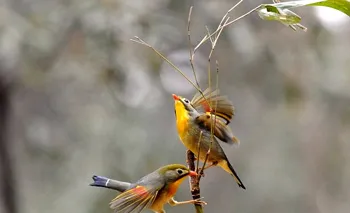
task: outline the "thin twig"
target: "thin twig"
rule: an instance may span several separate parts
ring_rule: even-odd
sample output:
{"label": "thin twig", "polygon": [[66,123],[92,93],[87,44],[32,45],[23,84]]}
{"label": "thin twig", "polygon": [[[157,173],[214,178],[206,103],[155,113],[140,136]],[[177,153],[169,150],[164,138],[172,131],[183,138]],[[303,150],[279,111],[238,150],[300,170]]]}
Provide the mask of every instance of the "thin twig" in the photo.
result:
{"label": "thin twig", "polygon": [[254,12],[260,8],[261,8],[262,5],[260,5],[254,8],[248,12],[233,20],[223,25],[222,28],[224,28],[236,22],[245,17]]}
{"label": "thin twig", "polygon": [[[202,167],[199,173],[200,174],[198,178],[197,178],[199,182],[201,177],[204,172],[205,167],[207,162],[208,161],[212,146],[212,145],[214,141],[214,130],[216,126],[216,114],[214,114],[214,119],[213,117],[214,122],[211,123],[211,130],[210,145],[208,151],[207,151],[205,159]],[[216,61],[216,89],[218,89],[219,81],[219,65],[217,59]],[[214,112],[216,112],[217,108],[217,100],[215,101]],[[212,119],[211,117],[210,119]]]}
{"label": "thin twig", "polygon": [[200,87],[195,70],[193,61],[194,59],[194,53],[192,44],[191,39],[191,34],[190,30],[191,18],[193,6],[191,6],[189,11],[188,20],[188,27],[187,25],[188,38],[189,52],[190,56],[189,59],[193,73],[195,80],[196,83],[198,87],[199,89]]}
{"label": "thin twig", "polygon": [[[132,41],[136,43],[142,44],[143,45],[149,48],[150,48],[159,56],[165,61],[178,72],[199,92],[204,99],[205,101],[206,99],[201,89],[186,76],[181,70],[168,59],[165,56],[152,46],[137,36],[134,36],[135,39],[129,39]],[[209,105],[210,107],[210,104]]]}
{"label": "thin twig", "polygon": [[[198,151],[197,154],[198,152],[198,156],[200,152],[200,147],[202,140],[201,142],[203,132],[201,130],[200,135],[198,141]],[[198,174],[199,170],[199,157],[200,156],[196,157],[198,158],[197,160],[196,171]]]}
{"label": "thin twig", "polygon": [[[212,139],[211,141],[213,134],[212,127],[211,125],[210,143],[210,145],[208,150],[206,154],[206,156],[201,169],[200,171],[200,175],[197,178],[197,179],[199,183],[200,179],[204,172],[205,166],[209,157],[209,155],[211,151],[212,143]],[[209,90],[211,90],[211,56],[213,51],[214,43],[214,42],[211,37],[209,37],[211,44],[212,48],[208,57],[208,80]],[[211,98],[211,91],[209,91],[209,101]],[[206,28],[208,32],[209,35],[210,33],[210,32],[208,28]],[[200,156],[200,153],[197,154]],[[207,103],[209,103],[208,100]],[[211,116],[210,119],[212,119]]]}
{"label": "thin twig", "polygon": [[[215,38],[213,42],[211,42],[212,44],[212,48],[209,55],[209,59],[211,57],[213,52],[215,48],[219,38],[224,28],[220,28],[220,30]],[[227,17],[224,23],[225,24],[229,21],[230,17]]]}
{"label": "thin twig", "polygon": [[205,35],[204,37],[197,45],[194,49],[194,52],[196,52],[200,46],[204,43],[211,37],[218,33],[221,29],[222,28],[224,28],[238,21],[252,13],[256,11],[262,7],[262,5],[259,5],[246,13],[231,21],[221,26],[219,24],[219,27],[212,33],[208,36],[209,35]]}
{"label": "thin twig", "polygon": [[[206,36],[210,35],[210,31],[208,27],[209,26],[205,26],[207,31],[207,35]],[[212,45],[213,41],[211,36],[210,36],[208,37]]]}
{"label": "thin twig", "polygon": [[[224,19],[224,25],[229,21],[230,17],[229,18],[226,14],[225,16],[220,23],[218,29],[220,29],[220,30],[214,40],[213,41],[210,35],[209,38],[212,46],[211,50],[209,54],[208,61],[208,82],[210,90],[211,88],[211,58],[215,48],[218,40],[224,28],[220,28],[221,25]],[[198,178],[199,181],[203,173],[207,162],[208,161],[212,146],[214,139],[214,129],[216,126],[216,116],[214,113],[214,122],[211,123],[211,127],[210,144],[209,148],[206,154],[206,155],[202,168],[200,172],[200,176]],[[218,88],[218,61],[216,61],[217,69],[217,83],[216,87]],[[217,105],[217,100],[215,103],[214,111],[216,111]],[[208,27],[207,29],[209,36],[210,34]],[[231,8],[227,14],[234,8],[235,7]],[[209,98],[210,100],[211,98],[211,94]],[[212,119],[211,116],[210,119]]]}
{"label": "thin twig", "polygon": [[135,36],[134,39],[129,39],[132,41],[146,46],[147,47],[151,48],[154,52],[156,52],[158,56],[159,56],[165,61],[178,72],[190,83],[194,86],[196,90],[202,94],[203,94],[200,88],[187,77],[181,70],[168,59],[162,54],[152,46],[141,39],[139,37]]}

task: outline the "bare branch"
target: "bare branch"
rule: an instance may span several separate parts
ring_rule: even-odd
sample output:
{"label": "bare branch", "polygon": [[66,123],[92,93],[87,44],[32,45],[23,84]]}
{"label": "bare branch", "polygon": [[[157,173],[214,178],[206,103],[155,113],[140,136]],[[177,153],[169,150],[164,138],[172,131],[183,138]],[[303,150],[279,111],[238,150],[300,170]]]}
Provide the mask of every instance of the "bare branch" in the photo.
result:
{"label": "bare branch", "polygon": [[[193,200],[200,199],[200,190],[199,181],[196,176],[192,176],[191,178],[190,176],[190,184],[191,192]],[[194,162],[195,161],[195,157],[193,153],[189,150],[187,150],[187,155],[186,153],[188,167],[191,171],[195,171],[196,170]],[[196,213],[203,213],[203,207],[199,204],[197,203],[193,205],[195,205]]]}
{"label": "bare branch", "polygon": [[248,12],[233,20],[223,25],[221,28],[224,28],[238,21],[252,13],[259,9],[262,5],[260,5],[254,8]]}

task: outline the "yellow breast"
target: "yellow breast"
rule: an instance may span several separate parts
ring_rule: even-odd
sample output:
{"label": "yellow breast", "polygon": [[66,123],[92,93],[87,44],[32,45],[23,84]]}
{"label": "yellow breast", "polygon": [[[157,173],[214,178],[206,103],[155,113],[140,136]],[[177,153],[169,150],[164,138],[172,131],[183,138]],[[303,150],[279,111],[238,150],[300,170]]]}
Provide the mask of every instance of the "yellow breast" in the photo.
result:
{"label": "yellow breast", "polygon": [[175,101],[176,120],[176,124],[179,136],[181,140],[183,140],[188,131],[188,130],[189,122],[188,124],[189,118],[188,112],[185,108],[183,104],[179,101]]}

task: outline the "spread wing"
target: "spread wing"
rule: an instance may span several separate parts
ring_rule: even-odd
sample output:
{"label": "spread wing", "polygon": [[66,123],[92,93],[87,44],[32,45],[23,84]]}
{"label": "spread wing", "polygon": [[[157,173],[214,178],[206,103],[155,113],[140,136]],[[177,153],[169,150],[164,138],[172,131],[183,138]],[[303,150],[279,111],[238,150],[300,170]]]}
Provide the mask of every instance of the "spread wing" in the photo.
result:
{"label": "spread wing", "polygon": [[159,187],[136,186],[136,187],[130,189],[122,193],[115,198],[110,202],[110,207],[115,210],[113,211],[116,213],[132,213],[130,212],[138,213],[142,211],[143,209],[147,208],[153,203],[157,196],[159,189]]}
{"label": "spread wing", "polygon": [[227,125],[232,119],[234,114],[234,107],[231,101],[228,100],[226,96],[224,96],[220,95],[220,93],[219,89],[212,90],[211,88],[207,88],[203,93],[203,96],[198,92],[193,98],[191,102],[192,106],[197,110],[201,110],[215,114],[225,120]]}
{"label": "spread wing", "polygon": [[226,143],[230,144],[234,144],[238,146],[240,142],[239,141],[233,134],[229,126],[227,126],[221,118],[216,116],[209,113],[205,113],[197,117],[195,121],[200,127],[210,132],[213,127],[213,133],[217,138]]}

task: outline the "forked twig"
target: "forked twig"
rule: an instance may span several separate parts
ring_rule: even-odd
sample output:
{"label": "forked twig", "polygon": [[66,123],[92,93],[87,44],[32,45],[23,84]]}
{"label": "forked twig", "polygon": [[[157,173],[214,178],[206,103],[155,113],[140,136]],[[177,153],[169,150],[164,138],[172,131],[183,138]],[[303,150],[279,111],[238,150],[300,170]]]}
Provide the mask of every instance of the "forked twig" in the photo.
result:
{"label": "forked twig", "polygon": [[[209,88],[211,88],[211,58],[215,48],[218,40],[224,28],[220,28],[220,27],[224,21],[224,25],[225,24],[229,21],[230,17],[228,17],[228,13],[235,7],[232,7],[226,14],[221,21],[218,27],[220,30],[216,36],[215,35],[214,41],[210,36],[211,45],[212,46],[211,50],[209,54],[208,61],[208,80]],[[208,151],[206,154],[206,155],[200,174],[203,174],[205,167],[209,157],[214,139],[214,130],[216,126],[216,116],[214,113],[214,119],[213,117],[214,122],[211,123],[211,127],[210,144]],[[216,61],[217,78],[216,83],[216,89],[218,89],[218,72],[219,70],[218,61]],[[216,111],[217,105],[217,101],[215,102],[214,111]],[[210,33],[208,29],[208,34],[210,35]],[[198,179],[201,179],[199,178],[203,175],[200,175]],[[211,99],[211,97],[208,98]],[[211,116],[210,119],[212,119]]]}
{"label": "forked twig", "polygon": [[260,5],[256,7],[246,13],[231,21],[223,25],[222,28],[224,28],[236,22],[245,17],[254,12],[260,8],[261,8],[262,5]]}
{"label": "forked twig", "polygon": [[[216,126],[216,116],[214,113],[214,118],[209,117],[215,121],[211,123],[211,127],[210,142],[209,148],[206,154],[206,156],[201,169],[199,173],[200,174],[198,177],[198,183],[204,172],[205,167],[207,162],[208,161],[212,146],[212,145],[214,141],[214,130]],[[216,61],[216,89],[218,89],[219,81],[219,65],[217,59]],[[216,112],[217,108],[217,100],[215,101],[214,112]],[[210,85],[209,88],[211,88]],[[210,73],[210,68],[209,71]],[[209,99],[211,98],[210,96]]]}
{"label": "forked twig", "polygon": [[220,31],[220,27],[221,29],[223,25],[222,24],[226,19],[231,11],[233,10],[243,2],[245,0],[241,0],[238,2],[232,7],[228,10],[221,20],[219,25],[218,26],[218,27],[212,34],[206,35],[204,37],[197,45],[194,49],[194,52],[196,52],[199,47],[209,39]]}
{"label": "forked twig", "polygon": [[[209,60],[210,59],[215,48],[219,38],[224,28],[218,28],[220,29],[218,33],[213,42],[211,40],[212,46],[209,56]],[[227,17],[224,23],[224,25],[229,21],[230,17]]]}

